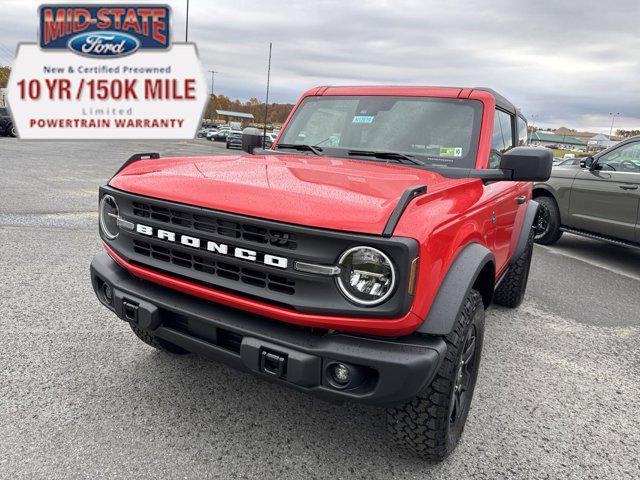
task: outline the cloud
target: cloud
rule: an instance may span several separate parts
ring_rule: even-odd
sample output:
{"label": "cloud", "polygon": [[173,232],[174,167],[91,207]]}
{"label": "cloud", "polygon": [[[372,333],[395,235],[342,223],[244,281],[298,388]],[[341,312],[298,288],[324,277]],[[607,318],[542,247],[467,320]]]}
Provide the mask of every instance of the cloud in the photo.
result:
{"label": "cloud", "polygon": [[[520,2],[509,0],[391,1],[283,0],[237,0],[230,2],[191,0],[189,37],[197,43],[204,68],[217,70],[216,91],[237,98],[264,97],[268,41],[274,42],[272,74],[272,99],[293,102],[302,91],[317,85],[338,84],[390,84],[490,86],[509,98],[538,124],[590,129],[608,132],[610,121],[609,112],[622,112],[617,126],[629,128],[640,128],[640,37],[637,33],[640,4],[637,0],[621,0],[611,3],[583,0]],[[35,6],[22,1],[11,0],[3,6],[3,27],[0,36],[0,61],[17,41],[35,40]],[[180,42],[184,37],[184,1],[171,3],[174,13],[174,39]]]}

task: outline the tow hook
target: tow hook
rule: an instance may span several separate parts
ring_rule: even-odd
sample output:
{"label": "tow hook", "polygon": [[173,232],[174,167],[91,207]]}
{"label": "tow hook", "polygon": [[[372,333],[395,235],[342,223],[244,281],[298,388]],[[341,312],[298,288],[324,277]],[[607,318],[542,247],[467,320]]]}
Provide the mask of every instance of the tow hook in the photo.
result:
{"label": "tow hook", "polygon": [[123,300],[122,305],[123,314],[126,320],[137,325],[138,321],[138,305],[135,304],[127,300]]}
{"label": "tow hook", "polygon": [[260,366],[260,370],[267,374],[275,376],[279,378],[283,378],[286,371],[286,367],[287,359],[286,355],[266,350],[261,350]]}

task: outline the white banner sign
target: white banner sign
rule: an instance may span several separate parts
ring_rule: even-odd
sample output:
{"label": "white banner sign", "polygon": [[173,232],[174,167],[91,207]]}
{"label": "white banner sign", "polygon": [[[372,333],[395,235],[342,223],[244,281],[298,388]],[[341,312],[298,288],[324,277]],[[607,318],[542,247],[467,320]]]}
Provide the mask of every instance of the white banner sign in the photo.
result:
{"label": "white banner sign", "polygon": [[23,139],[189,139],[195,137],[208,96],[205,82],[195,46],[191,44],[175,44],[166,51],[140,50],[133,55],[117,58],[103,58],[82,56],[67,50],[45,51],[35,44],[21,44],[10,77],[7,96],[19,137]]}

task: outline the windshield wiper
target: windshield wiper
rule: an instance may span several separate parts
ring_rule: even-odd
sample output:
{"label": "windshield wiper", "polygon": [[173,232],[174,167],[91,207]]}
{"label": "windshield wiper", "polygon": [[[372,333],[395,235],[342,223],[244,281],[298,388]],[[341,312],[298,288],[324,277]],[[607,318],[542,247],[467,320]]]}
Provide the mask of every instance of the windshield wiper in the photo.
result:
{"label": "windshield wiper", "polygon": [[409,155],[404,154],[396,152],[381,152],[377,151],[355,150],[350,150],[346,153],[351,156],[370,156],[382,159],[396,160],[399,162],[405,162],[423,166],[425,165],[425,163]]}
{"label": "windshield wiper", "polygon": [[317,155],[321,155],[323,150],[321,147],[317,147],[309,145],[301,144],[283,144],[279,143],[276,145],[276,149],[292,149],[304,151],[309,151]]}

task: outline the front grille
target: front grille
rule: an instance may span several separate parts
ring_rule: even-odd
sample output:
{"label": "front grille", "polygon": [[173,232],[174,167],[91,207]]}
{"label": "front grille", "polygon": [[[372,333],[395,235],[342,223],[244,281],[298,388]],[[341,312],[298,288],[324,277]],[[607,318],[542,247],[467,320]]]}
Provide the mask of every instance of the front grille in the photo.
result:
{"label": "front grille", "polygon": [[240,239],[260,245],[267,245],[294,250],[298,247],[296,236],[291,233],[280,230],[269,229],[255,226],[250,224],[231,221],[219,218],[212,215],[205,215],[193,214],[178,210],[135,201],[132,205],[134,215],[143,218],[149,218],[156,221],[234,239]]}
{"label": "front grille", "polygon": [[[300,313],[365,318],[398,318],[407,313],[413,298],[406,294],[408,274],[406,266],[418,256],[418,242],[407,238],[390,238],[309,227],[215,210],[128,193],[109,187],[101,187],[101,197],[107,193],[116,199],[123,225],[117,238],[109,239],[102,234],[103,240],[119,255],[132,264],[187,282]],[[338,289],[334,277],[301,272],[295,269],[295,262],[299,261],[321,265],[334,265],[341,253],[357,245],[370,245],[383,251],[390,256],[398,268],[397,294],[383,304],[365,309],[350,302]],[[274,259],[287,260],[281,263]]]}
{"label": "front grille", "polygon": [[257,270],[221,261],[195,254],[186,253],[176,248],[133,239],[134,253],[189,269],[193,269],[207,274],[261,288],[265,288],[282,294],[295,295],[295,282],[287,276],[261,272]]}

